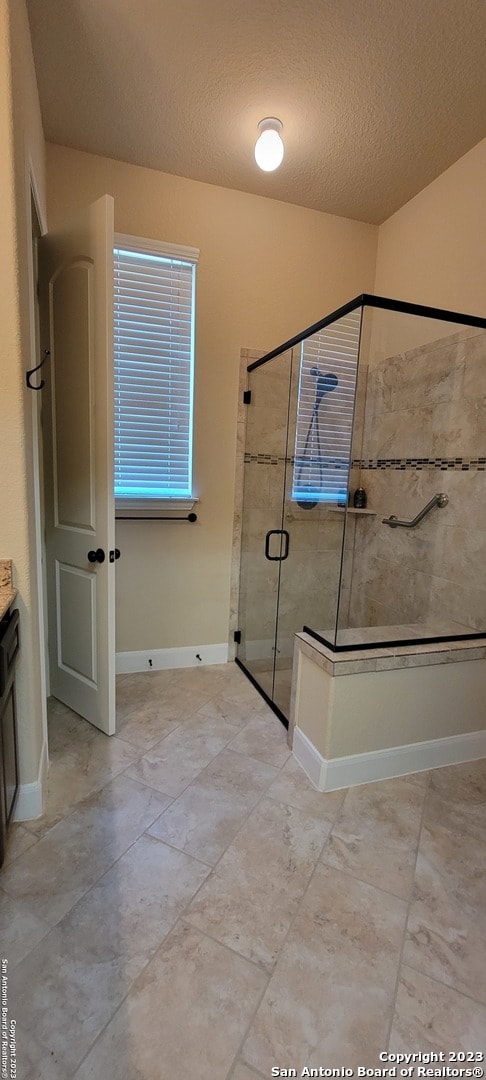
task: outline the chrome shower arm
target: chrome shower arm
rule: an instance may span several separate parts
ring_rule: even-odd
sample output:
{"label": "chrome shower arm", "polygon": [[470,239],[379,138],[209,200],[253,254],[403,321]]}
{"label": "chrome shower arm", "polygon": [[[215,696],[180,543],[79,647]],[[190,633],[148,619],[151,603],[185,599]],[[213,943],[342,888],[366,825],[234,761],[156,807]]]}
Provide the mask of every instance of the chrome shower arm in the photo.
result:
{"label": "chrome shower arm", "polygon": [[382,523],[388,525],[392,528],[400,527],[409,528],[415,528],[425,516],[436,506],[440,508],[444,507],[448,504],[449,500],[448,496],[444,493],[437,493],[414,518],[410,521],[399,520],[395,515],[382,519]]}

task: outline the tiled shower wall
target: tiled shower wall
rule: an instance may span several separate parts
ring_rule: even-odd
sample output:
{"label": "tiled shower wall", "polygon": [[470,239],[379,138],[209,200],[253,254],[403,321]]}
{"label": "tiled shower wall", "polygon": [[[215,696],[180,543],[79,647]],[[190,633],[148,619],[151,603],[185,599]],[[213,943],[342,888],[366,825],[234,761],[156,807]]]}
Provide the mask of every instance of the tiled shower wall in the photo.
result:
{"label": "tiled shower wall", "polygon": [[[355,464],[360,466],[360,484],[367,490],[368,506],[377,516],[355,519],[347,539],[349,574],[347,583],[350,599],[343,625],[359,627],[421,622],[437,626],[443,632],[486,628],[486,562],[483,551],[486,528],[486,332],[471,328],[381,361],[376,367],[370,360],[363,443],[354,449]],[[416,529],[389,528],[381,520],[393,514],[408,521],[439,491],[449,496],[448,507],[433,510]]]}

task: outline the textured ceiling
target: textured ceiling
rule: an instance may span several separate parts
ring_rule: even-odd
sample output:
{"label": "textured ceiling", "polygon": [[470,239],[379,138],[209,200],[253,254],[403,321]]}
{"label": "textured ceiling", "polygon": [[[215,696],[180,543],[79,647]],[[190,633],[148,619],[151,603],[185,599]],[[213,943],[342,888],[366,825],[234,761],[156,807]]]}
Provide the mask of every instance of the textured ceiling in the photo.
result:
{"label": "textured ceiling", "polygon": [[[381,222],[486,135],[486,0],[27,0],[46,136],[50,141],[159,170],[369,222]],[[277,173],[263,175],[254,163],[253,150],[258,120],[272,114],[284,121],[285,160]]]}

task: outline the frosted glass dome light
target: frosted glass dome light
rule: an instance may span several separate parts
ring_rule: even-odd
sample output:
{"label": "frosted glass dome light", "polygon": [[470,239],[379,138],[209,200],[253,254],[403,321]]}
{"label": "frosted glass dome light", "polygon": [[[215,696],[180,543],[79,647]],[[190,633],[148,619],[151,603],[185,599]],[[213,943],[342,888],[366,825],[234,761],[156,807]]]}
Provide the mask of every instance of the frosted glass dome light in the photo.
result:
{"label": "frosted glass dome light", "polygon": [[282,161],[284,156],[284,145],[280,134],[283,129],[283,124],[278,118],[265,118],[259,122],[258,127],[259,135],[255,147],[255,159],[258,166],[264,171],[268,172],[273,171],[278,168]]}

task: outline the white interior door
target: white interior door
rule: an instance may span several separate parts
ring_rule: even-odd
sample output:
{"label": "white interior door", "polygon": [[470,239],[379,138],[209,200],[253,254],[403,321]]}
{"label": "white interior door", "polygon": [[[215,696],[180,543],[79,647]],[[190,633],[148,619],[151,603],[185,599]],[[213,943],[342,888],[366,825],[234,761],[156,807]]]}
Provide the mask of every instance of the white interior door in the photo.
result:
{"label": "white interior door", "polygon": [[50,680],[51,693],[107,734],[115,731],[115,572],[113,470],[113,264],[114,204],[111,196],[103,196],[67,226],[43,237],[39,244],[39,302],[42,349],[51,351],[43,400],[42,422],[45,447],[46,525],[46,546]]}

